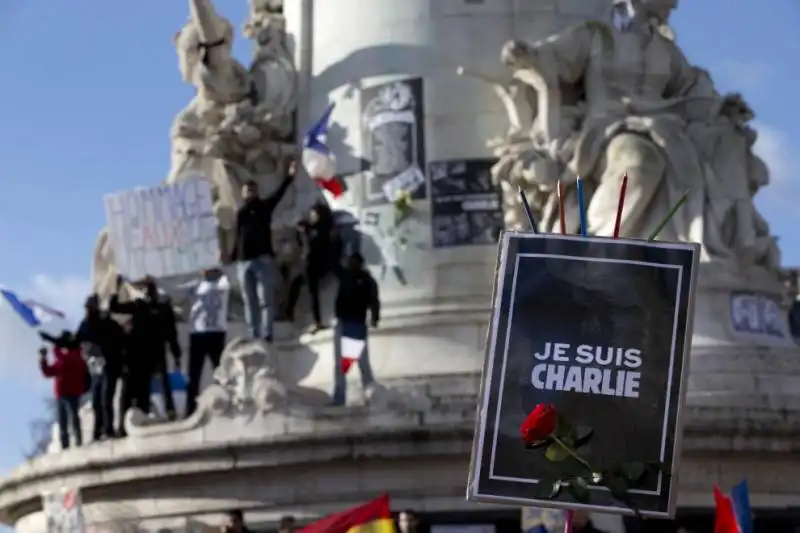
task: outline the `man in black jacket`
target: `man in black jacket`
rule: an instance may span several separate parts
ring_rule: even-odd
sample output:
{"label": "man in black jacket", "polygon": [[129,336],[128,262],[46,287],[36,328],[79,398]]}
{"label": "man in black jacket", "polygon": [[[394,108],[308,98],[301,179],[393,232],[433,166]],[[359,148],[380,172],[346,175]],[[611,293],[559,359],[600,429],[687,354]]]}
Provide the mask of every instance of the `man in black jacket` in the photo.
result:
{"label": "man in black jacket", "polygon": [[[150,408],[151,380],[158,373],[161,378],[165,405],[169,419],[175,419],[175,410],[168,372],[165,349],[168,343],[175,361],[176,368],[180,368],[181,351],[177,336],[176,318],[170,300],[161,296],[153,279],[148,277],[144,282],[146,296],[125,303],[119,302],[118,294],[112,296],[109,307],[111,313],[129,315],[131,324],[127,345],[128,373],[126,387],[134,404],[145,413],[149,413]],[[117,281],[117,293],[124,278],[120,276]]]}
{"label": "man in black jacket", "polygon": [[[345,377],[350,361],[356,360],[361,374],[362,386],[367,387],[374,379],[369,359],[367,325],[367,315],[369,310],[371,327],[377,328],[380,317],[380,303],[378,286],[375,280],[364,267],[364,258],[358,253],[353,253],[348,257],[346,267],[337,266],[335,271],[339,280],[339,286],[335,304],[336,326],[334,332],[334,388],[332,405],[345,405],[346,385]],[[361,346],[357,353],[349,353],[350,346]]]}
{"label": "man in black jacket", "polygon": [[85,315],[78,328],[76,338],[78,342],[89,345],[90,362],[95,368],[96,375],[92,385],[92,406],[94,414],[93,440],[100,440],[113,437],[115,425],[114,414],[114,399],[118,382],[123,372],[123,358],[124,332],[121,325],[100,309],[99,298],[93,293],[85,302]]}
{"label": "man in black jacket", "polygon": [[304,260],[304,267],[303,274],[292,280],[290,288],[287,306],[287,315],[289,320],[293,321],[295,307],[298,301],[303,284],[307,284],[314,323],[312,334],[324,329],[321,314],[319,292],[321,283],[333,269],[333,265],[338,264],[341,259],[341,243],[337,235],[332,212],[324,202],[318,202],[311,209],[307,218],[297,225],[298,233],[303,250]]}
{"label": "man in black jacket", "polygon": [[233,253],[231,260],[236,262],[237,276],[244,302],[246,322],[253,338],[262,338],[271,343],[273,336],[273,325],[275,317],[274,302],[274,279],[275,275],[274,254],[271,229],[273,212],[286,192],[296,172],[296,162],[291,158],[287,163],[286,176],[276,192],[264,199],[259,197],[258,184],[252,180],[245,183],[242,188],[243,204],[237,212],[236,236]]}

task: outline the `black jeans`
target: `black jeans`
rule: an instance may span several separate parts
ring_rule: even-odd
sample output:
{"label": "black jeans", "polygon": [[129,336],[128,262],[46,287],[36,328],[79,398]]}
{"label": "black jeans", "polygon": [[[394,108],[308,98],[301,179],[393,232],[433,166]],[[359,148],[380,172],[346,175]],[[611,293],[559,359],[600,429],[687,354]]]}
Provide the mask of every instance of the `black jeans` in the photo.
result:
{"label": "black jeans", "polygon": [[310,300],[313,318],[316,325],[322,325],[319,291],[321,281],[327,275],[328,271],[327,265],[322,258],[310,258],[305,267],[303,275],[297,277],[291,282],[287,305],[287,316],[293,320],[294,310],[299,299],[300,293],[304,284],[307,284]]}
{"label": "black jeans", "polygon": [[57,419],[59,428],[60,442],[63,451],[70,447],[70,437],[69,430],[71,425],[75,438],[76,446],[82,446],[82,434],[79,416],[80,396],[73,396],[71,397],[62,397],[57,399]]}
{"label": "black jeans", "polygon": [[95,377],[92,386],[92,406],[94,414],[93,440],[98,440],[105,437],[112,437],[114,433],[114,399],[117,387],[117,383],[121,372],[117,369],[107,367],[103,369],[103,373]]}
{"label": "black jeans", "polygon": [[127,410],[134,406],[146,413],[150,413],[150,403],[151,373],[143,369],[131,369],[123,376],[122,383],[122,402],[120,426],[122,430],[119,432],[124,433],[124,428],[122,427]]}
{"label": "black jeans", "polygon": [[201,380],[206,356],[215,370],[219,365],[222,353],[225,347],[226,337],[226,332],[192,333],[189,338],[189,355],[188,380],[186,404],[186,417],[190,416],[196,409]]}

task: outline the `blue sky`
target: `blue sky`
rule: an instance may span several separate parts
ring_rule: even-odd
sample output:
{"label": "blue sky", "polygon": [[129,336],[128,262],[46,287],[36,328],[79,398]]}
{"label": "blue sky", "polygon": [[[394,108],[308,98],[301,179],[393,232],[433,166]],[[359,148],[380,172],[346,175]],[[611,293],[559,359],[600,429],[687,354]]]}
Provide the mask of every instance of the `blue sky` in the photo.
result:
{"label": "blue sky", "polygon": [[[6,251],[0,269],[0,282],[75,314],[87,289],[90,261],[95,235],[104,223],[102,197],[105,193],[158,182],[168,171],[169,127],[173,117],[190,98],[193,90],[181,82],[171,38],[187,17],[186,1],[147,0],[102,2],[55,0],[6,0],[0,3],[0,62],[5,82],[0,85],[0,236]],[[684,1],[672,20],[678,41],[692,62],[710,69],[721,90],[740,90],[755,109],[762,134],[758,149],[772,167],[774,184],[759,199],[759,205],[783,245],[784,263],[800,265],[800,236],[790,228],[800,220],[794,205],[800,185],[793,177],[794,144],[800,143],[800,117],[795,102],[799,78],[796,58],[800,56],[800,5],[794,0],[769,0],[769,10],[756,1],[729,0],[725,2]],[[17,463],[28,440],[27,421],[39,413],[50,387],[36,377],[36,338],[4,309],[0,309],[0,400],[4,437],[0,442],[0,472]],[[239,26],[244,19],[246,1],[219,2],[221,10]],[[242,38],[236,52],[247,57]]]}

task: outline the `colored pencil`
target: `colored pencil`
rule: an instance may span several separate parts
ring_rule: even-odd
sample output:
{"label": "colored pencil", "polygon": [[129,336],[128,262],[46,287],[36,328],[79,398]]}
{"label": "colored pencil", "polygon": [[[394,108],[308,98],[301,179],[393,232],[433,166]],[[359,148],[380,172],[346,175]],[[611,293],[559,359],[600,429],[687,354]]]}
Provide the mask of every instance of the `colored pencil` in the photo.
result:
{"label": "colored pencil", "polygon": [[659,224],[656,228],[651,234],[647,240],[650,241],[654,241],[667,224],[673,217],[678,210],[686,203],[690,191],[686,190],[681,197],[671,208],[664,218]]}
{"label": "colored pencil", "polygon": [[534,233],[538,233],[538,229],[529,204],[526,196],[521,186],[518,189],[518,190],[521,201],[530,225],[531,229]]}
{"label": "colored pencil", "polygon": [[560,231],[561,234],[566,234],[566,222],[565,217],[564,196],[563,183],[558,179],[557,185],[558,207],[559,211]]}
{"label": "colored pencil", "polygon": [[626,191],[628,180],[628,176],[626,171],[623,177],[620,189],[618,204],[618,207],[615,224],[613,238],[618,239],[620,235],[621,221],[623,213]]}
{"label": "colored pencil", "polygon": [[584,195],[584,188],[583,181],[579,175],[577,181],[577,191],[578,203],[580,219],[580,231],[582,236],[586,237],[588,232],[587,223],[587,218],[585,202]]}

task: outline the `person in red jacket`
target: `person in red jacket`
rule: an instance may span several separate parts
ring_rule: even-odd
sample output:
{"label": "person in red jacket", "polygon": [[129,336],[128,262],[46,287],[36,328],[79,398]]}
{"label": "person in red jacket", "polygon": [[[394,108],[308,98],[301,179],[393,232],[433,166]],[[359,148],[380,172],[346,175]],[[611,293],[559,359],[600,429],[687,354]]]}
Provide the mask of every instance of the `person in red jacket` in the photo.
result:
{"label": "person in red jacket", "polygon": [[43,347],[39,350],[41,372],[45,377],[54,379],[54,388],[57,405],[57,415],[62,449],[67,449],[70,445],[69,427],[71,426],[74,434],[76,446],[82,446],[82,434],[79,416],[80,399],[85,394],[89,387],[87,366],[82,356],[80,347],[70,332],[64,332],[52,348],[56,359],[51,364],[47,358],[47,349]]}

